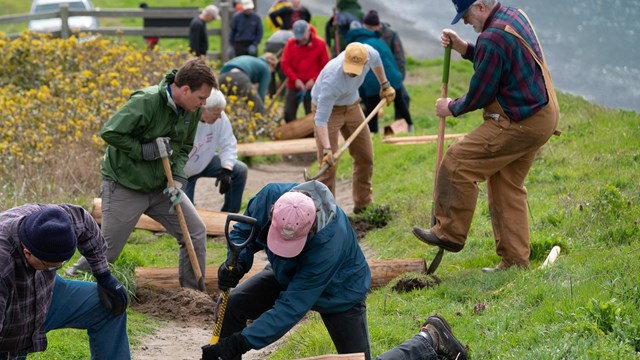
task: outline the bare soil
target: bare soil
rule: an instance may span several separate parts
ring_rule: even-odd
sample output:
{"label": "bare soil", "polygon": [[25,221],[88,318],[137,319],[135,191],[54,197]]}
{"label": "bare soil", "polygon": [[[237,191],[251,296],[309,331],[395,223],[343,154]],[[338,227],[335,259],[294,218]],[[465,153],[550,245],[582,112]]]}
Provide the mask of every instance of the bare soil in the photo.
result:
{"label": "bare soil", "polygon": [[[135,310],[166,321],[166,323],[154,333],[141,339],[140,344],[131,351],[134,360],[179,359],[200,359],[202,346],[209,343],[213,330],[214,299],[208,295],[191,289],[175,289],[153,290],[146,288],[139,288],[137,292],[138,303],[132,306]],[[308,168],[315,159],[314,155],[298,155],[287,157],[284,161],[271,164],[262,164],[250,167],[245,192],[245,198],[252,196],[268,183],[275,182],[303,182],[303,169]],[[215,187],[215,179],[199,179],[196,189],[195,201],[196,207],[219,210],[224,200]],[[336,189],[338,205],[349,214],[353,207],[350,179],[337,180]],[[243,359],[255,360],[264,359],[279,346],[277,342],[261,350],[253,350],[243,356]],[[360,236],[370,228],[364,224],[353,224]]]}

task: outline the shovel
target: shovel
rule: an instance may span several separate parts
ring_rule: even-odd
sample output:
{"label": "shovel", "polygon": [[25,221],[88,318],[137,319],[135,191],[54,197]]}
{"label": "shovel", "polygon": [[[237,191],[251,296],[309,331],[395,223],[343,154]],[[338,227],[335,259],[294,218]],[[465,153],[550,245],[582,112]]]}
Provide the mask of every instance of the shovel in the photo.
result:
{"label": "shovel", "polygon": [[[205,288],[204,279],[193,245],[180,203],[175,206],[184,242],[187,249],[190,262],[198,284],[198,289],[203,292],[205,292]],[[175,187],[168,155],[163,145],[159,144],[158,148],[160,149],[162,162],[169,187]]]}
{"label": "shovel", "polygon": [[[442,161],[444,144],[445,128],[445,121],[446,117],[439,117],[439,126],[436,158],[434,180],[432,206],[431,223],[431,227],[435,226],[436,222],[435,211],[436,191],[439,168]],[[450,62],[451,50],[451,43],[445,48],[442,79],[441,98],[447,98]],[[433,274],[438,267],[444,254],[444,248],[439,248],[437,253],[427,270],[427,274]]]}
{"label": "shovel", "polygon": [[[334,155],[334,159],[337,161],[342,154],[349,146],[358,135],[368,123],[378,112],[386,103],[386,99],[383,98],[358,127],[345,142],[338,151]],[[304,170],[304,177],[305,181],[316,180],[330,168],[330,164],[325,164],[314,177],[308,177],[307,173],[307,169]]]}
{"label": "shovel", "polygon": [[[257,220],[254,218],[238,214],[228,214],[225,225],[225,235],[229,250],[230,253],[226,261],[226,266],[231,270],[237,263],[240,252],[254,240],[258,236]],[[230,289],[226,289],[218,299],[216,307],[217,308],[213,333],[210,341],[210,345],[214,345],[217,344],[220,338],[221,330],[224,317],[230,292]],[[241,222],[251,226],[251,232],[248,238],[243,242],[239,244],[232,242],[229,233],[229,226],[231,221]]]}

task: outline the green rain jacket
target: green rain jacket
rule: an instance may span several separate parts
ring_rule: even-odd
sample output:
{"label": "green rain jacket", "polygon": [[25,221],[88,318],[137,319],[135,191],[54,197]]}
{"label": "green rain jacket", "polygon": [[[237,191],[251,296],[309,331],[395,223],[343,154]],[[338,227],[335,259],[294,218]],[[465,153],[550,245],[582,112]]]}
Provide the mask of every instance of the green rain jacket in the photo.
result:
{"label": "green rain jacket", "polygon": [[201,113],[201,108],[194,112],[188,112],[182,109],[177,109],[174,103],[168,98],[167,87],[173,82],[178,69],[171,69],[157,86],[153,86],[134,92],[125,105],[118,110],[106,123],[101,132],[102,137],[108,145],[104,156],[101,173],[103,177],[135,191],[152,192],[166,188],[167,181],[161,159],[150,161],[143,160],[141,144],[151,142],[160,137],[169,137],[173,153],[170,160],[173,175],[186,179],[187,177],[183,170],[192,147],[198,123]]}

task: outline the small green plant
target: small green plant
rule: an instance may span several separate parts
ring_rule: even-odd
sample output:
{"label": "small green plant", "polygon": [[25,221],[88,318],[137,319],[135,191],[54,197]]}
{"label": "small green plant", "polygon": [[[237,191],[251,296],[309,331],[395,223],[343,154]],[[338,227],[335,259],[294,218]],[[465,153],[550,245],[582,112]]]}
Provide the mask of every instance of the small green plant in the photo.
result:
{"label": "small green plant", "polygon": [[392,213],[390,205],[381,205],[375,204],[368,207],[363,213],[357,215],[361,220],[375,228],[381,228],[387,225],[392,219]]}

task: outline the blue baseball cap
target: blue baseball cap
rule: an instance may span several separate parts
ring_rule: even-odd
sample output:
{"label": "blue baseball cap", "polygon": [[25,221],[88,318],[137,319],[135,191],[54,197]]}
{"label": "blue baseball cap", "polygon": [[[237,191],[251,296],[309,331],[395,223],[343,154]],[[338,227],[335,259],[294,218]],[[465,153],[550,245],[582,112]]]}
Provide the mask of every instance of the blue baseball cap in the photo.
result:
{"label": "blue baseball cap", "polygon": [[465,15],[469,8],[476,0],[452,0],[453,3],[456,9],[457,13],[452,22],[450,23],[453,25],[455,24]]}

